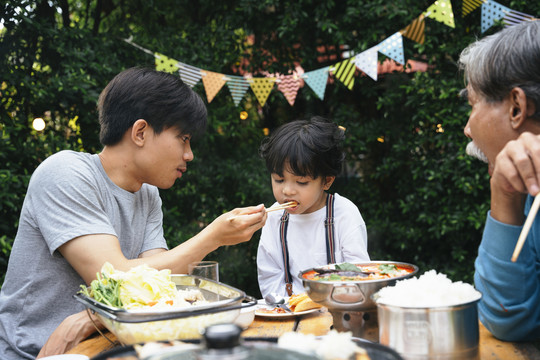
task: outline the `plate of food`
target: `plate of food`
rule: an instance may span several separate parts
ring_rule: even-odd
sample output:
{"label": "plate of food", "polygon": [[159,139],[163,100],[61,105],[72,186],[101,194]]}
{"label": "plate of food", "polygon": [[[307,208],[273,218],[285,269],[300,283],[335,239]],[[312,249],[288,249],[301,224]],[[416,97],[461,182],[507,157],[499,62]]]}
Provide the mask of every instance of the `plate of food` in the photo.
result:
{"label": "plate of food", "polygon": [[260,300],[255,311],[255,316],[266,317],[284,318],[289,317],[300,316],[316,312],[320,310],[322,306],[314,302],[309,297],[306,292],[299,294],[295,294],[285,299],[284,305],[292,311],[288,311],[282,307],[270,305],[266,304],[265,300]]}

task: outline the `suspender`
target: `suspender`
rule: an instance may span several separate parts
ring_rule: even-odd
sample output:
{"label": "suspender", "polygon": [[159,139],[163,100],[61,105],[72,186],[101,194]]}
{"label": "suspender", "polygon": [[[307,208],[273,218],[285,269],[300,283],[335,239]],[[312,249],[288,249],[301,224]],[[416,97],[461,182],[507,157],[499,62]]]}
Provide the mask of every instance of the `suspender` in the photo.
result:
{"label": "suspender", "polygon": [[[335,263],[335,252],[334,229],[334,196],[328,193],[326,203],[326,217],[325,221],[327,260],[328,264]],[[292,276],[290,272],[288,246],[286,237],[287,233],[289,214],[285,209],[281,219],[280,232],[280,236],[282,247],[282,253],[284,265],[286,291],[290,297],[292,294]]]}

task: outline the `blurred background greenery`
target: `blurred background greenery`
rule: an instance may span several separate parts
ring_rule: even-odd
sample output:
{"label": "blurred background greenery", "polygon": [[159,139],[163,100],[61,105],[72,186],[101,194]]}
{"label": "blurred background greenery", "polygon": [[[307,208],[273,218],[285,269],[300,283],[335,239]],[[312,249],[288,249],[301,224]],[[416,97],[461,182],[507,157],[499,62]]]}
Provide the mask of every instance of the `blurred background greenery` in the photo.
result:
{"label": "blurred background greenery", "polygon": [[[262,108],[250,90],[237,108],[225,86],[209,104],[209,126],[206,136],[194,145],[195,158],[186,175],[171,189],[162,191],[165,234],[171,248],[191,237],[220,214],[235,207],[274,203],[268,176],[257,151],[265,133],[288,121],[318,115],[327,117],[346,128],[347,166],[331,189],[355,201],[365,219],[369,236],[369,251],[372,259],[404,261],[418,265],[422,272],[433,268],[456,280],[472,282],[474,262],[489,201],[489,180],[486,165],[465,155],[466,138],[463,133],[470,107],[457,95],[464,84],[456,64],[461,50],[474,40],[503,28],[500,21],[482,35],[480,7],[463,18],[461,1],[452,0],[455,29],[428,18],[425,22],[425,44],[420,44],[403,37],[404,57],[429,64],[426,72],[397,71],[380,75],[377,81],[357,73],[352,91],[330,77],[323,101],[307,86],[300,89],[293,107],[275,87]],[[223,0],[219,1],[197,0],[90,0],[8,1],[4,4],[0,40],[0,134],[0,274],[4,275],[29,177],[42,160],[61,149],[100,152],[96,103],[100,90],[121,70],[138,65],[154,66],[154,57],[122,40],[129,38],[141,46],[202,69],[234,75],[239,68],[258,77],[270,72],[286,74],[298,64],[307,72],[337,63],[344,57],[344,49],[358,55],[410,24],[434,2],[420,0],[333,0]],[[256,276],[256,253],[260,231],[248,243],[219,249],[206,258],[221,261],[221,280],[260,297]],[[529,14],[540,15],[540,2],[500,0],[501,5]],[[41,116],[47,125],[42,132],[32,129],[32,120]],[[193,88],[207,101],[202,83]],[[240,112],[247,112],[247,119],[241,120]]]}

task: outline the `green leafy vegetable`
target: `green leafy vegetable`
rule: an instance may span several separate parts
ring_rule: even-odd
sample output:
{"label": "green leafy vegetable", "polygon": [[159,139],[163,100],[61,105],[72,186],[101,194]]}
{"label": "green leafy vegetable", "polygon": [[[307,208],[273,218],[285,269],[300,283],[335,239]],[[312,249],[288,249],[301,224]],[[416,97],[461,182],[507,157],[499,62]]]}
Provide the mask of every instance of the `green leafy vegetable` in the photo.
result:
{"label": "green leafy vegetable", "polygon": [[338,270],[350,271],[355,272],[362,272],[362,269],[361,269],[355,265],[350,263],[343,263],[341,264],[336,264],[335,267]]}
{"label": "green leafy vegetable", "polygon": [[398,269],[396,265],[392,264],[382,264],[378,266],[381,275],[395,275],[398,273]]}
{"label": "green leafy vegetable", "polygon": [[110,306],[119,308],[122,307],[122,301],[120,298],[120,293],[121,281],[116,280],[111,278],[105,273],[97,273],[97,280],[93,280],[90,285],[90,293],[85,285],[81,285],[81,289],[80,293],[82,293],[87,296],[92,297],[96,300]]}

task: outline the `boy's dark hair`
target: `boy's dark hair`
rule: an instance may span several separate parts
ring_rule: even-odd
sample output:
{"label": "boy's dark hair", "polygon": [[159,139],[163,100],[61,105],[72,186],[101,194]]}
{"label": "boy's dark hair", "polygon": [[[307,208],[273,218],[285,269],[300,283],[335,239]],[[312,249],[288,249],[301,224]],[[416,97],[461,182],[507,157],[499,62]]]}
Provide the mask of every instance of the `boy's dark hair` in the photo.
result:
{"label": "boy's dark hair", "polygon": [[283,176],[284,169],[298,176],[308,176],[315,178],[329,176],[337,176],[341,170],[345,155],[342,149],[341,144],[344,139],[344,131],[335,124],[321,117],[313,117],[309,120],[297,120],[286,124],[280,127],[269,137],[264,139],[261,145],[259,153],[265,161],[268,171]]}
{"label": "boy's dark hair", "polygon": [[201,98],[177,76],[149,68],[135,67],[123,71],[114,77],[100,94],[98,107],[100,126],[100,141],[102,145],[115,145],[120,141],[127,130],[139,119],[145,119],[157,134],[171,127],[176,127],[184,134],[188,134],[194,137],[204,133],[207,121],[207,110]]}

